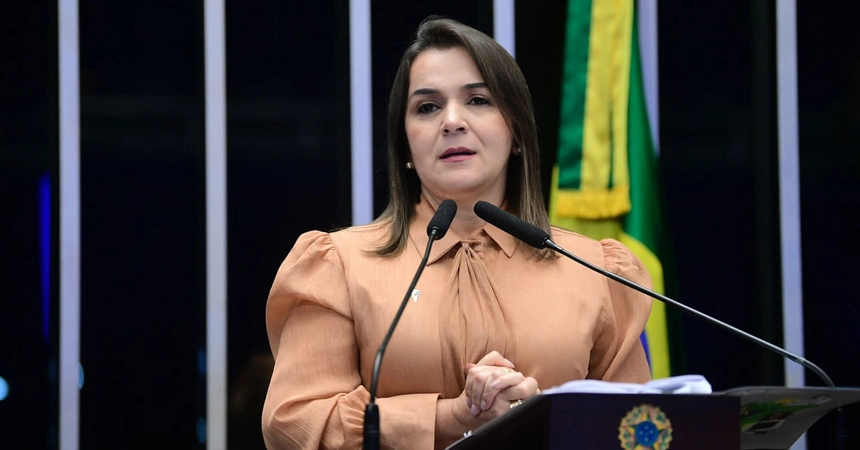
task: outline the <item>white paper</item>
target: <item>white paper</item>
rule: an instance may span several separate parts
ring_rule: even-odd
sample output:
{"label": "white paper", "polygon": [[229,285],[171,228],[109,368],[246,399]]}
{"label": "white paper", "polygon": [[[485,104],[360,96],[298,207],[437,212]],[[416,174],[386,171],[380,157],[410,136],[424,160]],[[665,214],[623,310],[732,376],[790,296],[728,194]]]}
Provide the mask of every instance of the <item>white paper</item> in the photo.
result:
{"label": "white paper", "polygon": [[625,383],[596,380],[573,380],[552,388],[541,391],[546,395],[565,393],[606,393],[647,394],[651,393],[662,394],[712,394],[712,387],[703,375],[682,375],[654,380],[642,384],[632,383]]}

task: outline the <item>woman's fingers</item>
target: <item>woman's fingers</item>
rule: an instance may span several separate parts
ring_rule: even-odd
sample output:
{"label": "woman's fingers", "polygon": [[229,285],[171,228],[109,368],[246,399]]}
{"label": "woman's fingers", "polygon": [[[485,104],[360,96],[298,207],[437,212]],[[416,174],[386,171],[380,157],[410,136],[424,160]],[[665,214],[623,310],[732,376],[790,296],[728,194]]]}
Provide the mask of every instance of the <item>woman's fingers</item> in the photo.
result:
{"label": "woman's fingers", "polygon": [[464,378],[467,378],[468,376],[469,371],[474,367],[477,365],[473,363],[467,363],[464,369]]}
{"label": "woman's fingers", "polygon": [[541,391],[539,390],[537,380],[532,377],[524,377],[523,381],[515,385],[501,390],[496,398],[499,400],[503,400],[508,403],[528,398],[539,393]]}
{"label": "woman's fingers", "polygon": [[525,380],[524,375],[510,368],[489,366],[475,366],[469,372],[467,379],[465,390],[467,400],[467,404],[471,409],[473,415],[478,415],[481,411],[485,411],[491,408],[494,403],[496,397],[501,390],[517,384]]}
{"label": "woman's fingers", "polygon": [[488,387],[492,389],[498,391],[515,385],[523,381],[525,377],[522,373],[514,371],[513,369],[507,369],[508,371],[506,374],[498,378],[492,382]]}
{"label": "woman's fingers", "polygon": [[[469,410],[473,418],[481,424],[505,414],[510,411],[510,405],[516,401],[526,399],[540,392],[536,379],[524,376],[519,372],[510,374],[507,373],[495,380],[501,385],[507,385],[515,380],[520,381],[507,387],[499,389],[488,387],[483,393],[483,397],[480,403],[471,398],[467,398],[467,403],[471,403]],[[478,384],[485,374],[479,374],[474,378]],[[462,396],[466,395],[465,390]]]}
{"label": "woman's fingers", "polygon": [[466,396],[467,405],[470,409],[473,416],[477,416],[482,411],[489,409],[494,402],[495,397],[500,390],[520,382],[524,377],[514,370],[514,364],[497,351],[491,351],[475,364],[469,363],[464,367],[466,380],[464,392]]}
{"label": "woman's fingers", "polygon": [[514,368],[514,364],[510,361],[505,358],[497,351],[492,351],[485,356],[476,364],[478,365],[497,366],[501,367]]}
{"label": "woman's fingers", "polygon": [[526,377],[522,373],[514,371],[513,369],[504,369],[506,373],[494,379],[489,377],[483,389],[480,402],[481,410],[485,411],[491,408],[501,390],[518,384],[524,381]]}

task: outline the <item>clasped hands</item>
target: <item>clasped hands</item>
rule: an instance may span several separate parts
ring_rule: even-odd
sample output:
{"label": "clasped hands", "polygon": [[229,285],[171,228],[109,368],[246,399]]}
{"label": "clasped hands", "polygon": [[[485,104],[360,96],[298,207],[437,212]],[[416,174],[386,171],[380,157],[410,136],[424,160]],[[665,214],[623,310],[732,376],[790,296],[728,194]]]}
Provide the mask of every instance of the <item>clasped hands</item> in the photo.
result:
{"label": "clasped hands", "polygon": [[517,371],[513,363],[505,358],[498,351],[492,351],[475,364],[467,364],[465,368],[466,383],[460,399],[472,418],[481,418],[480,422],[485,422],[502,415],[510,410],[512,403],[528,398],[540,392],[537,381]]}

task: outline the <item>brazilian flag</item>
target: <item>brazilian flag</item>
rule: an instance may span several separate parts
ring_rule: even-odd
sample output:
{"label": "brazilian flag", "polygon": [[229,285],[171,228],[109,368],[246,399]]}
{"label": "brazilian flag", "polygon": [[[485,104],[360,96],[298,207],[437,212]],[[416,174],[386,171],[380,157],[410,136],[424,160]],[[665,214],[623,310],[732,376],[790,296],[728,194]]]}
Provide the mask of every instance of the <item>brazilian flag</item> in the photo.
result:
{"label": "brazilian flag", "polygon": [[[614,238],[625,244],[642,260],[652,277],[654,290],[665,294],[664,268],[667,256],[658,160],[651,134],[643,90],[637,28],[636,6],[634,0],[569,0],[562,93],[559,146],[550,199],[550,218],[553,224],[597,239]],[[643,339],[654,379],[671,376],[669,340],[666,305],[655,300]]]}

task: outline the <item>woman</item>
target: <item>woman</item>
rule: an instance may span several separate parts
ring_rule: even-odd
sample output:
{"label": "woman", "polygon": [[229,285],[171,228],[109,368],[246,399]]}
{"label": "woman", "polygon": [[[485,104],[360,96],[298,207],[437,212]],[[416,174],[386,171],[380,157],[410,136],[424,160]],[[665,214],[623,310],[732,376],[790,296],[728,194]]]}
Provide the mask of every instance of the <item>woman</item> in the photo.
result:
{"label": "woman", "polygon": [[440,449],[545,388],[583,377],[640,383],[649,379],[649,370],[639,338],[650,311],[651,300],[570,261],[527,246],[477,217],[472,210],[478,200],[488,201],[552,233],[554,241],[582,257],[641,284],[651,284],[643,265],[616,240],[599,242],[549,226],[539,184],[538,144],[529,91],[519,68],[507,52],[487,35],[451,20],[431,18],[420,24],[414,43],[406,50],[394,81],[389,104],[388,143],[390,194],[388,208],[374,223],[333,233],[309,232],[300,237],[278,272],[267,305],[267,332],[276,362],[263,413],[263,428],[267,445],[274,448],[360,448],[374,355],[417,268],[427,242],[426,227],[437,206],[445,199],[455,200],[459,209],[447,235],[434,244],[427,266],[389,344],[380,374],[378,400],[383,448]]}

